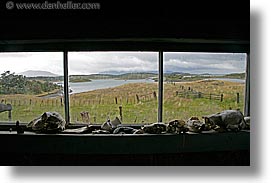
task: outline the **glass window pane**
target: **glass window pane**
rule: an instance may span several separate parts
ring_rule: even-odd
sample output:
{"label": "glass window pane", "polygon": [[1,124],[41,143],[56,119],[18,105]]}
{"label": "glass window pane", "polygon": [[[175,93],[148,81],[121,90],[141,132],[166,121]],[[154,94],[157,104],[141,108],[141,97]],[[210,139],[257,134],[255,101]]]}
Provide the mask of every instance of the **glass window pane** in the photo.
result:
{"label": "glass window pane", "polygon": [[158,52],[69,52],[68,58],[69,62],[69,77],[70,99],[70,118],[72,123],[87,123],[100,124],[104,122],[109,118],[112,120],[116,117],[120,118],[124,124],[151,123],[157,121],[157,101],[158,85],[157,81],[158,75]]}
{"label": "glass window pane", "polygon": [[[10,53],[0,53],[0,65],[1,63],[0,72],[0,121],[12,121],[29,122],[47,111],[55,111],[60,113],[64,118],[64,109],[62,95],[62,87],[57,84],[63,81],[63,58],[61,52],[12,52]],[[10,118],[9,115],[9,105],[12,109]]]}
{"label": "glass window pane", "polygon": [[242,53],[204,53],[194,52],[190,53],[184,52],[166,52],[164,55],[164,109],[163,118],[165,122],[173,119],[187,119],[193,116],[196,116],[200,118],[205,115],[219,112],[228,109],[240,109],[243,113],[244,107],[245,79],[246,63],[246,54]]}

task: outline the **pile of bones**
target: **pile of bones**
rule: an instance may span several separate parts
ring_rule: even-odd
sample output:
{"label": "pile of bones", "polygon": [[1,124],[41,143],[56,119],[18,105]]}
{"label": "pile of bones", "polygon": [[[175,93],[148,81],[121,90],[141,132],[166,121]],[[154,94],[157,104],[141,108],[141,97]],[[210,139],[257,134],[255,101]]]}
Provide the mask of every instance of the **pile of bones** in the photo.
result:
{"label": "pile of bones", "polygon": [[94,125],[88,125],[83,127],[71,129],[67,127],[65,121],[59,113],[55,112],[45,112],[39,117],[30,122],[26,127],[26,131],[32,131],[38,133],[55,133],[96,134],[155,134],[172,133],[176,134],[189,132],[200,133],[203,131],[216,131],[220,132],[231,131],[236,131],[245,130],[250,128],[250,117],[244,117],[242,113],[238,110],[226,110],[218,113],[205,116],[202,117],[203,121],[202,121],[197,117],[192,117],[187,120],[183,120],[177,119],[171,121],[167,123],[155,123],[147,125],[144,125],[137,129],[132,127],[123,125],[118,117],[113,120],[108,120],[101,125],[100,129],[96,129]]}

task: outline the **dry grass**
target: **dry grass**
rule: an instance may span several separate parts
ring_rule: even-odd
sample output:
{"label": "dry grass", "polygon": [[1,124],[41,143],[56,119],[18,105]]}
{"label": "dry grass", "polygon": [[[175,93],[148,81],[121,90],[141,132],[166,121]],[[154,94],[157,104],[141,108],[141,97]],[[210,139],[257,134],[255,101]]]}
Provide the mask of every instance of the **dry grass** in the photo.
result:
{"label": "dry grass", "polygon": [[[131,124],[136,123],[142,124],[155,122],[157,121],[158,103],[153,93],[158,94],[158,83],[132,83],[112,88],[95,90],[93,91],[76,94],[72,94],[70,98],[70,106],[71,122],[82,122],[80,112],[85,111],[89,112],[91,122],[100,124],[105,121],[108,117],[112,119],[117,116],[119,116],[119,106],[122,106],[123,118],[123,123]],[[201,117],[205,115],[231,108],[236,109],[238,108],[242,110],[244,106],[244,84],[224,81],[197,81],[193,82],[189,82],[170,84],[164,83],[164,105],[163,118],[165,122],[175,118],[182,119],[187,119],[192,116],[196,116]],[[18,120],[28,122],[46,111],[56,111],[60,113],[64,116],[64,107],[61,103],[61,98],[45,99],[29,95],[1,95],[0,99],[7,103],[11,103],[13,107],[12,114],[12,121]],[[219,95],[223,93],[224,97],[223,103],[219,100],[210,100],[206,98],[196,98],[188,97],[188,98],[176,96],[176,91],[188,91],[189,87],[193,91],[201,92],[207,95],[211,93]],[[8,117],[7,113],[3,111],[0,115],[0,121],[7,121]],[[236,103],[236,93],[240,93],[240,103]]]}

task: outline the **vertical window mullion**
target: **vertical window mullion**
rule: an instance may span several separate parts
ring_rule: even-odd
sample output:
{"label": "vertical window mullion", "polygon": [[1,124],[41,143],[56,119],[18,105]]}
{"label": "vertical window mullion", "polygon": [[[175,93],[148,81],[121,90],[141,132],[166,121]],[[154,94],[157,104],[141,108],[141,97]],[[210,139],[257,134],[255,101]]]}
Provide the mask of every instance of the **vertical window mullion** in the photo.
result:
{"label": "vertical window mullion", "polygon": [[158,78],[159,83],[157,84],[159,84],[158,91],[158,122],[162,122],[163,114],[163,51],[159,51],[159,80]]}
{"label": "vertical window mullion", "polygon": [[245,104],[244,115],[246,116],[250,116],[250,53],[248,53],[247,56],[246,72],[246,80],[245,84],[246,82],[245,95]]}
{"label": "vertical window mullion", "polygon": [[69,105],[69,88],[68,77],[69,79],[68,74],[68,51],[64,51],[63,54],[63,58],[64,74],[64,99],[65,115],[65,119],[67,124],[71,123],[70,122]]}

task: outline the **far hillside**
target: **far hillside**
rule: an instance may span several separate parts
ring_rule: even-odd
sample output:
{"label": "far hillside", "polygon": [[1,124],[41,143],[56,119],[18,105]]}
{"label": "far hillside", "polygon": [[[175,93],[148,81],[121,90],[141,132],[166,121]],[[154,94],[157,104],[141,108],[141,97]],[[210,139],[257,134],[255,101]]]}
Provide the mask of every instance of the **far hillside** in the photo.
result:
{"label": "far hillside", "polygon": [[46,71],[34,70],[29,70],[24,72],[18,73],[18,75],[22,75],[28,77],[54,77],[58,76],[58,75],[51,72]]}
{"label": "far hillside", "polygon": [[[156,81],[157,83],[158,79],[158,74],[154,73],[150,73],[140,72],[138,73],[134,73],[114,74],[101,74],[81,75],[71,75],[70,78],[70,82],[88,82],[92,80],[105,79],[119,79],[123,80],[144,79],[152,79]],[[195,81],[212,78],[221,78],[240,79],[245,79],[245,73],[235,73],[223,75],[215,75],[207,73],[208,74],[196,74],[186,73],[176,72],[173,72],[169,73],[164,73],[164,81],[169,82],[178,82],[191,81]]]}
{"label": "far hillside", "polygon": [[225,78],[238,79],[245,79],[245,73],[231,73],[233,74],[228,74],[221,77]]}
{"label": "far hillside", "polygon": [[[136,72],[134,73],[124,73],[114,74],[102,73],[98,74],[80,75],[70,75],[69,78],[69,82],[90,82],[93,80],[109,79],[126,80],[148,79],[152,79],[157,82],[158,80],[158,76],[157,72]],[[168,73],[164,73],[164,81],[167,82],[175,82],[196,81],[206,79],[217,78],[240,79],[245,79],[245,73],[234,73],[222,75],[223,74],[212,74],[208,73],[200,74],[195,74],[180,72],[166,72]],[[22,75],[23,75],[29,79],[30,80],[35,80],[53,82],[58,82],[63,81],[63,76],[59,76],[49,72],[45,71],[27,71],[21,74]],[[23,74],[25,73],[26,75]]]}
{"label": "far hillside", "polygon": [[72,82],[88,82],[92,80],[105,79],[115,79],[126,80],[143,79],[154,78],[158,77],[158,75],[153,73],[146,73],[140,72],[138,73],[126,73],[117,75],[111,74],[100,74],[82,75],[71,75],[69,78],[71,83]]}
{"label": "far hillside", "polygon": [[245,79],[245,73],[235,73],[223,75],[215,75],[207,73],[208,74],[198,74],[182,73],[177,72],[173,73],[170,73],[164,74],[165,80],[167,82],[177,82],[192,81],[196,81],[205,79],[218,78],[238,79]]}

